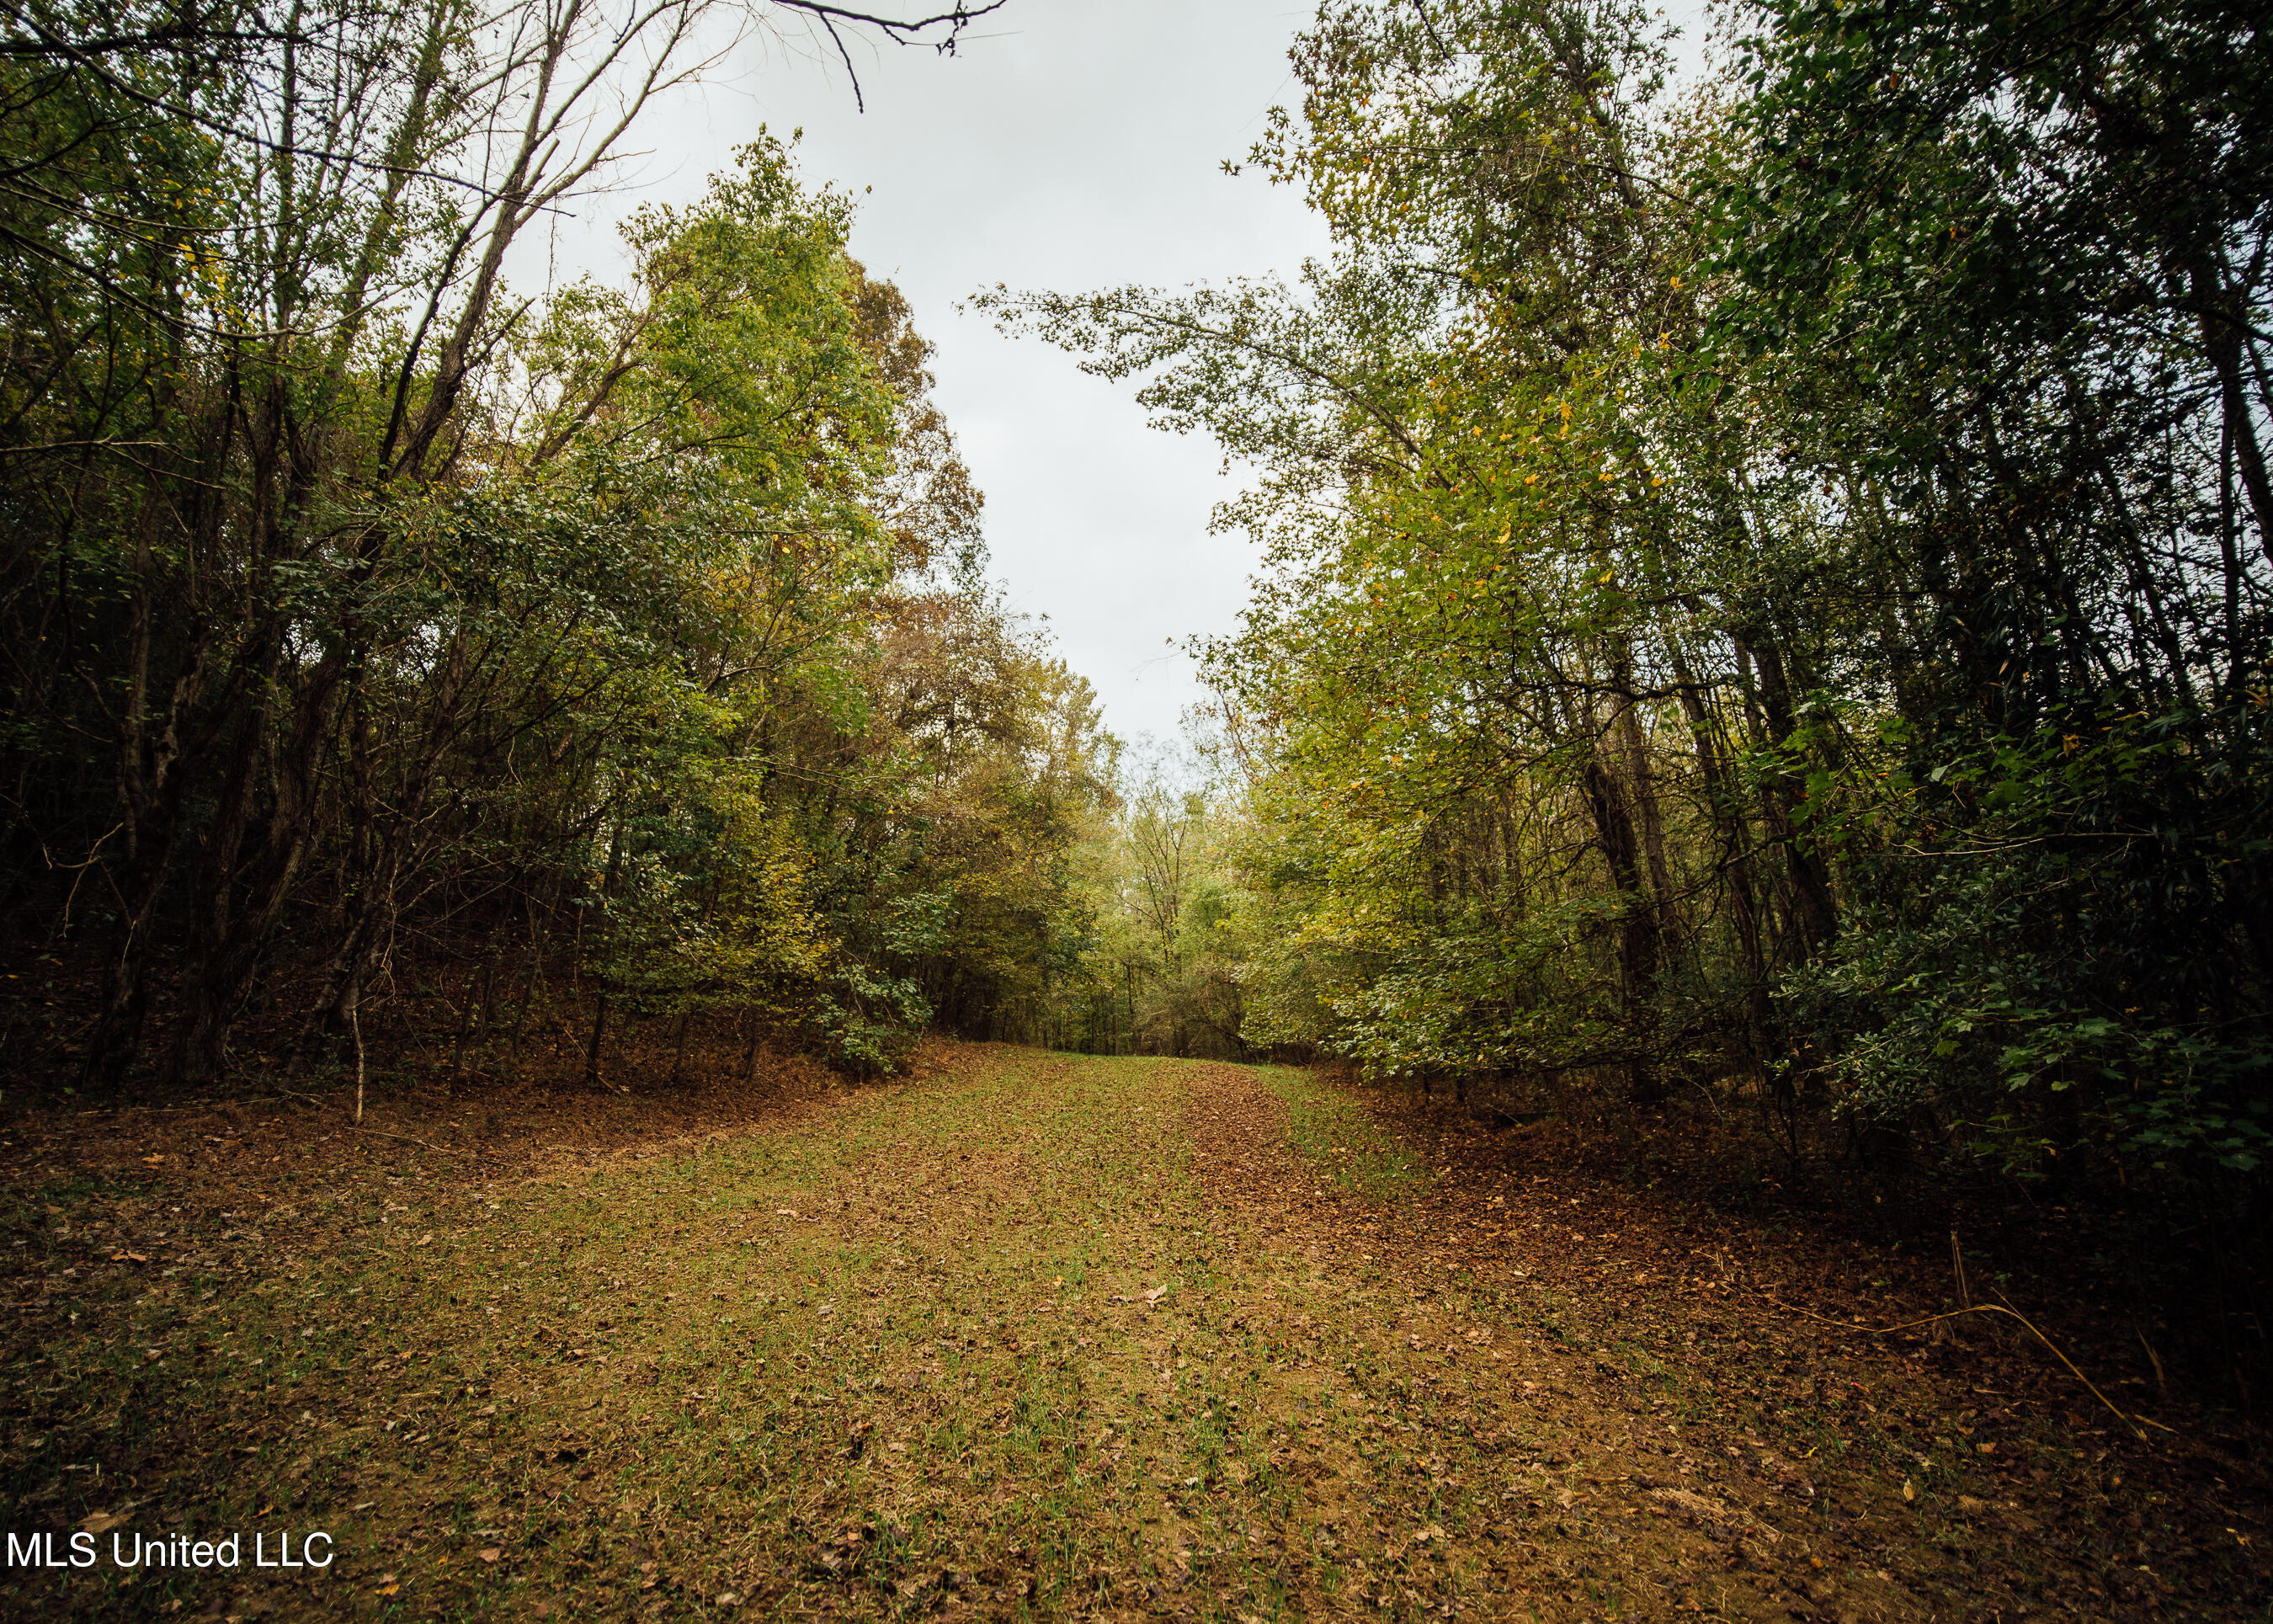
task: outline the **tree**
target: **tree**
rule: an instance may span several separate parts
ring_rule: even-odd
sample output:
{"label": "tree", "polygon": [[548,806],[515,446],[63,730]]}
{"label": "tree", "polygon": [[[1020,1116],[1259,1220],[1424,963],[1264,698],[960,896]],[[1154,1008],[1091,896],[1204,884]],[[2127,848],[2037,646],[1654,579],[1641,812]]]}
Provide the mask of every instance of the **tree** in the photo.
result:
{"label": "tree", "polygon": [[1947,1126],[2023,1168],[2076,1149],[2180,1169],[2254,1165],[2264,1107],[2263,778],[2265,553],[2252,489],[2272,396],[2257,357],[2266,223],[2258,34],[2239,10],[1764,5],[1737,76],[1667,106],[1657,27],[1639,6],[1447,0],[1422,6],[1330,4],[1293,51],[1303,105],[1278,117],[1250,160],[1322,212],[1337,247],[1299,286],[996,297],[1000,316],[1129,380],[1165,428],[1208,432],[1262,475],[1219,518],[1262,536],[1270,560],[1242,630],[1209,650],[1222,721],[1247,767],[1242,992],[1265,1040],[1311,1039],[1386,1074],[1587,1079],[1647,1105],[1677,1081],[1758,1097],[1789,1150],[1811,1109]]}
{"label": "tree", "polygon": [[[85,1077],[113,1081],[142,1056],[153,989],[168,1007],[164,1069],[183,1082],[220,1076],[245,1011],[289,986],[310,1011],[300,1057],[362,1032],[372,989],[491,1005],[500,973],[521,977],[521,1026],[565,973],[589,1005],[595,1076],[611,1004],[637,1016],[757,1009],[864,1065],[889,1060],[926,1012],[898,936],[870,920],[840,861],[919,817],[921,739],[871,724],[888,626],[935,612],[981,640],[1009,636],[980,591],[979,502],[937,408],[905,301],[845,256],[846,203],[799,187],[784,148],[762,141],[692,208],[642,210],[630,226],[631,282],[517,295],[504,271],[522,234],[598,179],[654,98],[699,76],[740,29],[784,16],[950,45],[981,7],[904,19],[806,4],[756,10],[668,0],[618,18],[576,3],[490,19],[439,0],[404,9],[153,11],[103,4],[15,12],[0,60],[0,139],[17,183],[0,207],[0,299],[6,300],[6,575],[16,873],[72,851],[77,885],[22,886],[18,904],[101,950],[100,1009],[79,1056]],[[1072,679],[1023,649],[977,718],[1008,741],[1082,712]],[[816,772],[851,794],[814,804],[799,775]]]}

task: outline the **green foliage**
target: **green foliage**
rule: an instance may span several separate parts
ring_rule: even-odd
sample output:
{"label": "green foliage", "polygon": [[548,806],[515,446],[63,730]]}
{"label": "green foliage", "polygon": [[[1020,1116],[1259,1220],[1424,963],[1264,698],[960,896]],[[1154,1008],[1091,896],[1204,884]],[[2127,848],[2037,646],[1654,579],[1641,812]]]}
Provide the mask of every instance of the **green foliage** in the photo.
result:
{"label": "green foliage", "polygon": [[1051,1015],[1053,1041],[1084,1051],[1239,1058],[1258,1040],[1239,971],[1247,906],[1227,858],[1242,828],[1234,808],[1218,784],[1190,788],[1200,763],[1156,758],[1135,782],[1118,786],[1110,820],[1091,834],[1076,883],[1090,921],[1057,986]]}
{"label": "green foliage", "polygon": [[1311,1043],[1388,1076],[1542,1079],[1651,1099],[1675,1082],[1762,1101],[1785,1144],[1810,1109],[1919,1126],[2028,1171],[2058,1157],[2212,1178],[2257,1166],[2267,1101],[2267,707],[2273,490],[2264,475],[2269,122],[2262,32],[2240,9],[1762,4],[1730,77],[1668,104],[1659,27],[1642,9],[1456,1],[1428,7],[1330,4],[1293,52],[1302,106],[1277,117],[1251,161],[1306,193],[1336,238],[1299,287],[998,296],[999,315],[1131,380],[1163,427],[1208,433],[1262,473],[1219,519],[1258,534],[1270,560],[1242,630],[1208,650],[1220,729],[1247,772],[1222,864],[1245,1041]]}
{"label": "green foliage", "polygon": [[1858,899],[1832,953],[1795,973],[1789,991],[1805,1024],[1834,1043],[1826,1080],[1850,1109],[1897,1119],[1920,1105],[1962,1114],[1980,1147],[2019,1170],[2038,1171],[2041,1158],[2079,1147],[2161,1171],[2200,1162],[2245,1173],[2257,1166],[2269,1120],[2264,1039],[2232,1011],[2228,967],[2172,951],[2174,937],[2214,940],[2226,933],[2227,873],[2261,848],[2262,786],[2227,782],[2204,805],[2196,771],[2201,718],[2111,716],[2089,735],[1989,738],[1969,756],[1946,760],[1898,792],[1908,805],[1876,809],[1879,823],[1899,816],[1914,841],[1872,853],[1853,866]]}
{"label": "green foliage", "polygon": [[[184,1082],[219,1077],[249,1011],[296,1011],[259,1043],[303,1067],[343,1043],[419,1044],[415,1013],[364,1019],[372,995],[423,982],[458,1006],[454,1064],[513,1007],[513,1041],[572,1015],[589,1019],[587,1071],[605,1078],[612,1019],[742,1026],[808,1045],[862,1074],[892,1070],[928,1021],[1016,1029],[1054,946],[1083,928],[1063,855],[1100,796],[1110,748],[1086,688],[985,594],[978,498],[937,407],[907,302],[848,257],[849,202],[802,186],[786,146],[761,137],[690,205],[640,209],[623,231],[630,274],[521,298],[501,279],[517,235],[589,180],[650,94],[688,69],[702,0],[655,8],[620,30],[583,10],[544,17],[510,47],[447,0],[400,11],[295,11],[288,27],[249,5],[185,19],[94,4],[49,16],[51,43],[0,56],[0,147],[24,184],[0,206],[7,449],[8,771],[43,788],[11,810],[15,855],[76,849],[97,883],[11,892],[34,938],[82,939],[101,978],[98,1018],[70,1057],[99,1079],[146,1063]],[[109,67],[68,47],[76,37],[151,40]],[[154,1044],[145,1011],[168,990],[169,1024]]]}
{"label": "green foliage", "polygon": [[1856,909],[1834,955],[1793,983],[1856,1108],[1893,1114],[1923,1101],[1977,1124],[1978,1142],[2020,1167],[2081,1148],[2168,1170],[2255,1166],[2266,1107],[2266,784],[2264,575],[2273,505],[2262,470],[2266,406],[2254,311],[2262,310],[2268,162],[2273,152],[2262,30],[2236,8],[1894,6],[1772,8],[1747,49],[1750,94],[1737,109],[1750,162],[1720,181],[1721,256],[1738,280],[1719,319],[1732,344],[1812,362],[1795,425],[1816,467],[1860,469],[1874,488],[1892,580],[1915,583],[1914,629],[1872,661],[1894,698],[1881,772],[1909,793],[1864,809],[1837,832],[1855,851]]}

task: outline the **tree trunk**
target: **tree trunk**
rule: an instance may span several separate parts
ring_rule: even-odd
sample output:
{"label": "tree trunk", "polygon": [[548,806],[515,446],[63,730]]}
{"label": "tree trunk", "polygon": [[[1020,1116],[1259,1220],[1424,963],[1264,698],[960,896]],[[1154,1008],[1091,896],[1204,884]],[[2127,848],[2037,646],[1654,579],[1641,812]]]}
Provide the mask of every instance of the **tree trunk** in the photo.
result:
{"label": "tree trunk", "polygon": [[1659,977],[1662,941],[1655,906],[1644,886],[1635,827],[1625,789],[1598,753],[1590,756],[1582,772],[1581,786],[1622,906],[1619,944],[1624,1011],[1634,1056],[1627,1064],[1632,1097],[1645,1103],[1662,1096],[1654,1061],[1654,996]]}
{"label": "tree trunk", "polygon": [[1775,1025],[1752,870],[1752,835],[1742,793],[1722,748],[1722,734],[1701,686],[1677,643],[1672,654],[1683,710],[1689,725],[1707,804],[1717,824],[1722,855],[1720,865],[1723,894],[1727,897],[1744,979],[1747,1049],[1755,1070],[1765,1079],[1776,1043]]}
{"label": "tree trunk", "polygon": [[[197,950],[199,961],[188,996],[188,1017],[176,1045],[171,1069],[176,1082],[192,1085],[212,1080],[223,1071],[229,1033],[251,987],[261,956],[289,902],[315,815],[320,769],[340,685],[347,674],[347,658],[334,649],[295,684],[289,737],[274,757],[274,787],[258,847],[239,875],[238,857],[251,815],[257,779],[266,760],[270,710],[264,702],[244,725],[222,789],[221,813],[200,870]],[[262,655],[268,674],[281,667],[283,633],[281,625],[262,629]]]}
{"label": "tree trunk", "polygon": [[[1834,933],[1836,916],[1827,869],[1797,831],[1794,815],[1805,801],[1805,784],[1797,774],[1782,770],[1762,793],[1763,811],[1772,835],[1783,853],[1793,891],[1793,929],[1801,959],[1810,958]],[[1782,657],[1771,639],[1757,631],[1738,643],[1757,673],[1768,744],[1781,751],[1797,732],[1797,718]]]}

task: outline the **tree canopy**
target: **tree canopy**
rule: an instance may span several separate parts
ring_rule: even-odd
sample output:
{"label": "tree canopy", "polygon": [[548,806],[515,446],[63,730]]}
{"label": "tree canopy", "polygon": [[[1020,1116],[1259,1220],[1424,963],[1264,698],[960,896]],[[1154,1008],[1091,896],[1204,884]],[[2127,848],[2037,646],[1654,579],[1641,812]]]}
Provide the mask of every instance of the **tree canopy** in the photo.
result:
{"label": "tree canopy", "polygon": [[[1338,1055],[1380,1076],[1583,1090],[1624,1110],[1689,1092],[1752,1101],[1794,1150],[1810,1123],[1920,1133],[2011,1169],[2250,1182],[2267,1136],[2269,593],[2273,593],[2266,41],[2240,7],[1767,0],[1739,9],[1722,71],[1677,83],[1658,14],[1625,0],[1329,0],[1292,52],[1301,102],[1274,115],[1244,167],[1305,197],[1334,244],[1296,282],[984,296],[1001,322],[1059,344],[1256,474],[1219,521],[1262,538],[1268,563],[1240,628],[1202,650],[1213,695],[1197,767],[1133,771],[1088,688],[986,583],[981,500],[938,406],[913,312],[848,253],[851,207],[763,138],[694,203],[633,215],[621,279],[516,289],[514,245],[598,178],[651,103],[772,12],[670,0],[633,12],[232,5],[191,13],[97,0],[12,12],[0,63],[1,501],[12,916],[89,990],[41,1039],[81,1079],[215,1079],[257,1055],[296,1070],[363,1051],[370,1011],[396,1045],[481,1056],[543,1040],[607,1083],[615,1034],[813,1048],[860,1074],[892,1069],[925,1026],[1114,1051]],[[949,45],[977,11],[867,23]],[[863,26],[852,11],[785,5],[827,29]]]}
{"label": "tree canopy", "polygon": [[[790,147],[761,137],[692,205],[641,207],[623,229],[626,276],[523,292],[507,280],[515,243],[596,181],[652,104],[768,13],[674,0],[619,17],[579,4],[492,15],[456,6],[161,9],[97,3],[14,12],[0,67],[0,274],[5,585],[11,906],[50,946],[81,955],[98,988],[86,1025],[47,1034],[84,1079],[213,1080],[263,1056],[296,1071],[364,1046],[368,1010],[401,1049],[456,1029],[454,1060],[577,1022],[586,1076],[609,1082],[610,1020],[718,1031],[814,1046],[855,1071],[889,1069],[928,1019],[1010,1033],[1077,914],[1062,853],[1107,796],[1112,752],[1088,688],[989,595],[977,492],[941,412],[908,303],[848,255],[849,201],[799,182]],[[950,44],[975,10],[882,26]],[[836,28],[856,13],[792,4]]]}
{"label": "tree canopy", "polygon": [[1437,0],[1427,5],[1328,4],[1294,50],[1302,106],[1279,114],[1249,163],[1308,197],[1336,244],[1296,285],[996,296],[999,316],[1128,380],[1165,428],[1208,433],[1260,477],[1219,518],[1264,540],[1271,561],[1242,629],[1206,650],[1226,748],[1244,765],[1237,831],[1222,847],[1247,1045],[1311,1045],[1392,1077],[1557,1080],[1647,1103],[1677,1086],[1756,1096],[1788,1136],[1808,1116],[1950,1133],[2019,1171],[2082,1153],[2115,1169],[2226,1176],[2261,1165],[2266,1120],[2269,565],[2268,179],[2263,31],[2241,8],[1771,3],[1746,8],[1728,71],[1673,96],[1662,22],[1641,5]]}

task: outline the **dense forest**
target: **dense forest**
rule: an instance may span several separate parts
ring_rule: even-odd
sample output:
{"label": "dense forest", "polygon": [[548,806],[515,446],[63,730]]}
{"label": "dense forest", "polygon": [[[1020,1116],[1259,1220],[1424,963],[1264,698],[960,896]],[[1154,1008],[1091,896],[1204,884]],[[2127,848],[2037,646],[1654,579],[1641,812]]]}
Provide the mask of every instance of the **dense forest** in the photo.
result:
{"label": "dense forest", "polygon": [[1112,756],[1088,688],[988,595],[977,492],[938,410],[906,301],[847,256],[848,201],[802,187],[784,145],[761,139],[693,206],[641,208],[624,229],[625,279],[519,291],[514,259],[605,167],[650,104],[714,61],[741,13],[687,0],[619,19],[583,4],[495,16],[439,0],[401,8],[86,6],[17,14],[4,66],[4,194],[8,900],[12,937],[42,996],[14,1011],[10,1062],[190,1086],[265,1064],[295,1075],[367,1056],[505,1067],[565,1055],[611,1086],[611,1033],[794,1042],[859,1072],[889,1069],[926,1020],[1024,1034],[1062,951],[1070,843],[1109,796]]}
{"label": "dense forest", "polygon": [[2273,712],[2269,254],[2273,254],[2273,67],[2262,21],[2244,7],[1786,3],[1738,10],[1725,72],[1673,95],[1662,21],[1644,6],[1522,4],[1328,5],[1293,56],[1303,94],[1249,160],[1325,217],[1338,249],[1300,285],[996,297],[998,313],[1140,388],[1164,427],[1208,434],[1260,477],[1219,518],[1267,543],[1271,565],[1241,632],[1206,649],[1220,794],[1129,821],[1127,874],[1149,882],[1168,824],[1193,853],[1188,930],[1150,955],[1166,1028],[1193,1041],[1315,1049],[1389,1078],[1562,1084],[1642,1105],[1694,1090],[1754,1100],[1796,1149],[1806,1124],[1912,1136],[2023,1175],[2191,1181],[2247,1201],[2267,1147]]}
{"label": "dense forest", "polygon": [[[980,498],[937,406],[914,312],[850,255],[851,200],[799,180],[792,145],[761,138],[696,202],[632,215],[616,280],[530,275],[557,214],[746,28],[861,21],[829,5],[380,4],[41,0],[11,5],[0,60],[0,668],[10,1079],[72,1089],[279,1087],[401,1069],[550,1073],[632,1092],[790,1047],[864,1078],[894,1071],[925,1029],[1102,1052],[1339,1058],[1376,1078],[1579,1097],[1617,1112],[1693,1097],[1739,1106],[1791,1154],[1889,1137],[2020,1177],[2181,1189],[2247,1218],[2262,1203],[2273,914],[2273,44],[2245,6],[1772,0],[1727,13],[1718,70],[1675,80],[1664,19],[1624,0],[1329,4],[1293,47],[1299,90],[1243,167],[1308,199],[1336,245],[1298,284],[983,296],[996,320],[1060,345],[1254,475],[1219,521],[1268,547],[1242,628],[1202,650],[1212,693],[1185,766],[1132,766],[1086,684],[989,582]],[[971,11],[882,27],[950,47]]]}

